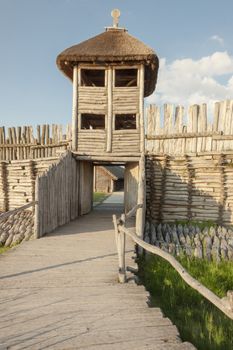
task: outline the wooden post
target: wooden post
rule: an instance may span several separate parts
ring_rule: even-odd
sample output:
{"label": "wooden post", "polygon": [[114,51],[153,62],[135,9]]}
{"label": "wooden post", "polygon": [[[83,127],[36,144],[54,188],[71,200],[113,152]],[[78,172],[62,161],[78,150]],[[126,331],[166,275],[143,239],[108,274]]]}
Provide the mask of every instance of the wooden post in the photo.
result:
{"label": "wooden post", "polygon": [[77,136],[78,128],[77,129],[78,121],[78,78],[79,72],[77,64],[73,69],[73,99],[72,118],[72,150],[75,151],[77,150],[77,140],[78,134]]}
{"label": "wooden post", "polygon": [[145,138],[144,133],[145,135],[144,126],[144,66],[145,65],[141,64],[139,70],[139,117],[140,135],[140,152],[144,153],[145,151]]}
{"label": "wooden post", "polygon": [[[120,283],[125,283],[126,281],[126,277],[125,258],[125,233],[121,231],[119,231],[118,238],[118,251],[119,263],[119,267],[118,278]],[[121,217],[121,224],[124,228],[125,224],[125,214],[122,214]]]}
{"label": "wooden post", "polygon": [[32,160],[31,159],[29,164],[30,170],[30,176],[31,180],[32,192],[32,201],[35,201],[35,183],[36,175],[35,162]]}
{"label": "wooden post", "polygon": [[159,222],[163,222],[163,216],[164,210],[163,212],[165,201],[165,193],[166,185],[167,169],[169,166],[169,157],[170,156],[167,155],[163,156],[162,164],[160,165],[162,170],[161,177],[161,186],[160,201],[158,214],[158,218]]}
{"label": "wooden post", "polygon": [[36,178],[35,187],[35,204],[34,221],[34,237],[35,239],[40,238],[40,230],[39,219],[40,221],[39,212],[39,207],[40,203],[39,198],[39,177]]}
{"label": "wooden post", "polygon": [[97,166],[93,165],[93,191],[96,192],[96,167]]}
{"label": "wooden post", "polygon": [[228,301],[231,311],[233,311],[233,291],[232,290],[227,292],[227,297]]}
{"label": "wooden post", "polygon": [[119,231],[118,233],[117,218],[115,214],[114,213],[113,218],[114,229],[115,235],[115,240],[117,248],[118,250],[118,235]]}
{"label": "wooden post", "polygon": [[107,137],[106,148],[106,152],[111,152],[112,146],[112,126],[113,128],[112,121],[112,100],[113,78],[113,71],[111,67],[109,67],[107,71],[107,91],[108,97],[107,101],[108,105],[107,124]]}
{"label": "wooden post", "polygon": [[[118,274],[118,279],[120,283],[125,283],[126,281],[126,276],[125,257],[125,233],[119,230],[118,227],[116,215],[113,215],[113,220],[115,231],[115,236],[117,249],[118,255],[118,267],[119,265]],[[121,217],[121,225],[124,226],[125,224],[125,214],[122,214]]]}
{"label": "wooden post", "polygon": [[7,170],[7,166],[6,162],[1,162],[1,169],[0,167],[1,173],[2,183],[3,199],[4,197],[3,206],[3,211],[8,211],[9,209],[8,192],[8,181]]}
{"label": "wooden post", "polygon": [[191,160],[189,156],[187,155],[185,155],[186,164],[188,181],[187,182],[188,199],[187,200],[187,219],[190,220],[192,219],[192,202],[193,184],[193,175],[194,173],[191,168],[192,168],[191,164]]}
{"label": "wooden post", "polygon": [[136,233],[142,240],[143,238],[144,229],[145,221],[146,202],[145,193],[145,156],[146,155],[142,154],[140,159],[139,166],[139,170],[138,189],[138,197],[137,204],[142,204],[142,208],[137,209],[136,222]]}
{"label": "wooden post", "polygon": [[220,177],[219,182],[221,186],[220,195],[219,205],[218,216],[218,221],[219,225],[223,225],[223,219],[225,208],[226,201],[227,195],[227,191],[225,187],[226,180],[225,171],[225,156],[224,154],[220,154],[219,159],[219,163],[218,168],[219,166]]}

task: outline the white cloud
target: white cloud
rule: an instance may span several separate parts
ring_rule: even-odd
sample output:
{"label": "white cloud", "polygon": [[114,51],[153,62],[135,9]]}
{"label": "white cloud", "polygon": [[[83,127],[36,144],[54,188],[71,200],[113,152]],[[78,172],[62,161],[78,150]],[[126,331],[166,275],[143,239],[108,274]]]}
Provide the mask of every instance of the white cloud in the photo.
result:
{"label": "white cloud", "polygon": [[222,38],[218,35],[214,35],[210,37],[210,40],[218,42],[220,45],[224,45],[224,39]]}
{"label": "white cloud", "polygon": [[[192,104],[206,103],[210,104],[225,99],[233,99],[233,56],[231,56],[226,52],[216,52],[209,56],[203,57],[197,61],[190,58],[176,60],[169,64],[167,62],[165,58],[160,59],[160,66],[157,87],[155,91],[147,100],[148,103],[154,103],[158,104],[171,103],[178,104],[186,106]],[[226,83],[221,83],[223,76]]]}

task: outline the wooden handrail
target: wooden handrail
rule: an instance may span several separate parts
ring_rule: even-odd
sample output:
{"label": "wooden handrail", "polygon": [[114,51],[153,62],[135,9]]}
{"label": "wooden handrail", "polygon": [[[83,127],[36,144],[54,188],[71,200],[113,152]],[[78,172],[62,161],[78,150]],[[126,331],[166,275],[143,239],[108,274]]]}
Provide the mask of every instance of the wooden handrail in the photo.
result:
{"label": "wooden handrail", "polygon": [[37,204],[39,202],[33,201],[25,205],[20,207],[6,212],[0,215],[0,220],[6,219],[8,217],[22,210],[24,210],[28,208]]}
{"label": "wooden handrail", "polygon": [[143,207],[143,204],[138,204],[132,208],[126,215],[125,213],[125,218],[128,219],[134,215],[137,211],[138,209]]}
{"label": "wooden handrail", "polygon": [[[127,212],[129,213],[124,214],[125,219],[128,219],[132,217],[137,211],[139,209],[143,207],[143,204],[139,204],[135,205],[130,211]],[[120,218],[116,218],[115,214],[114,216],[113,214],[113,219],[114,225],[115,227],[115,221],[116,219],[116,224],[121,224],[122,222],[122,217],[123,213]]]}
{"label": "wooden handrail", "polygon": [[228,298],[226,299],[224,298],[222,299],[218,297],[211,291],[191,276],[181,264],[170,254],[155,246],[150,245],[142,240],[132,232],[124,227],[120,227],[120,231],[123,232],[132,238],[136,244],[148,251],[152,253],[161,257],[170,263],[175,269],[186,283],[191,287],[197,291],[223,312],[230,318],[233,319],[233,303],[231,306],[230,300],[230,296],[233,291],[228,291]]}
{"label": "wooden handrail", "polygon": [[[116,215],[113,215],[113,220],[115,229],[117,246],[119,261],[119,282],[123,284],[126,280],[125,255],[125,235],[130,236],[137,245],[149,252],[156,255],[161,257],[167,261],[179,274],[184,281],[192,288],[198,292],[231,319],[233,320],[233,291],[228,291],[227,296],[221,299],[197,280],[191,276],[183,266],[176,260],[174,256],[157,247],[152,245],[145,242],[141,239],[133,232],[125,227],[125,220],[126,216],[121,216],[121,220],[117,220]],[[137,210],[135,206],[133,209]]]}

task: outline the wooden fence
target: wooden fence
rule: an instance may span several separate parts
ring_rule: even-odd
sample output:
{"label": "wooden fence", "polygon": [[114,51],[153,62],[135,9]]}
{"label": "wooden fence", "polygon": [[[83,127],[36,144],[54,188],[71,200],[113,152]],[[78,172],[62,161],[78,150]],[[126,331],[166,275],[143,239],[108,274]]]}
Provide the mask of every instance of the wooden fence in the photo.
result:
{"label": "wooden fence", "polygon": [[233,152],[230,154],[220,154],[180,156],[170,155],[147,155],[146,162],[147,218],[153,222],[173,222],[177,220],[190,220],[201,221],[210,220],[218,223],[221,225],[232,225],[233,221]]}
{"label": "wooden fence", "polygon": [[35,204],[35,237],[38,238],[60,226],[66,224],[80,215],[84,215],[90,211],[92,206],[93,184],[93,167],[90,162],[76,161],[71,152],[67,151],[60,156],[60,158],[56,157],[45,158],[33,160],[24,160],[4,161],[0,162],[0,211],[6,212],[4,218],[8,215],[10,210],[12,214],[17,207],[20,210],[31,207]]}
{"label": "wooden fence", "polygon": [[50,165],[59,161],[57,157],[50,157],[45,159],[27,160],[0,161],[0,211],[6,211],[21,207],[25,205],[34,200],[35,196],[35,180],[37,176],[47,170]]}
{"label": "wooden fence", "polygon": [[[126,280],[126,274],[127,268],[125,262],[126,247],[125,246],[125,237],[126,235],[132,238],[132,239],[138,246],[146,251],[161,257],[167,261],[179,274],[184,281],[192,288],[208,300],[228,317],[233,320],[233,291],[228,291],[226,297],[220,298],[207,288],[198,281],[193,278],[185,269],[175,258],[174,256],[164,251],[158,247],[153,246],[145,242],[140,238],[136,234],[132,229],[127,229],[125,225],[126,221],[126,218],[130,218],[134,213],[136,211],[142,207],[137,204],[130,212],[126,214],[122,214],[120,218],[117,218],[116,215],[113,215],[113,220],[115,231],[115,235],[117,247],[118,257],[119,266],[118,273],[119,282],[124,283]],[[144,235],[140,232],[140,236]]]}
{"label": "wooden fence", "polygon": [[60,226],[65,224],[76,218],[79,214],[79,162],[73,158],[71,152],[68,152],[61,156],[59,163],[51,165],[47,171],[37,177],[36,182],[35,198],[36,202],[35,213],[35,236],[38,238]]}
{"label": "wooden fence", "polygon": [[207,114],[207,104],[189,106],[188,113],[186,117],[184,107],[180,106],[175,107],[165,103],[162,115],[160,108],[155,105],[150,105],[147,109],[147,123],[146,148],[148,153],[161,154],[170,154],[181,155],[190,153],[194,154],[208,153],[212,152],[219,153],[229,151],[233,151],[233,99],[215,103],[214,112],[213,116]]}
{"label": "wooden fence", "polygon": [[58,155],[63,151],[69,149],[71,144],[71,126],[68,124],[64,132],[62,125],[38,125],[35,131],[32,126],[14,127],[8,128],[6,132],[5,127],[0,127],[0,160],[17,160],[34,159],[54,156]]}

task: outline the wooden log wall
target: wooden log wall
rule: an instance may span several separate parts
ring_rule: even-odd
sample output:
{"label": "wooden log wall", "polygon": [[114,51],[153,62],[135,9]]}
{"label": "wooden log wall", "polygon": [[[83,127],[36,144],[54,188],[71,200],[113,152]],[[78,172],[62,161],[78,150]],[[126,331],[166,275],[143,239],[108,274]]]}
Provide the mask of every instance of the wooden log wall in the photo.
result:
{"label": "wooden log wall", "polygon": [[227,154],[191,155],[180,156],[170,155],[147,155],[146,161],[147,199],[147,218],[153,222],[157,223],[164,222],[174,222],[177,220],[186,220],[203,221],[210,220],[221,225],[233,225],[233,151]]}
{"label": "wooden log wall", "polygon": [[113,132],[112,145],[112,152],[116,154],[126,153],[131,154],[138,154],[140,151],[140,135],[139,130],[114,130]]}
{"label": "wooden log wall", "polygon": [[139,163],[137,162],[130,162],[125,165],[124,183],[124,199],[125,211],[127,212],[131,210],[136,204],[137,206],[138,196],[138,191],[139,171]]}
{"label": "wooden log wall", "polygon": [[119,154],[138,154],[140,151],[140,137],[139,114],[139,87],[113,87],[112,95],[113,97],[112,111],[113,115],[120,114],[137,114],[137,129],[115,130],[115,125],[113,125],[112,140],[112,153]]}
{"label": "wooden log wall", "polygon": [[22,206],[27,204],[35,199],[35,182],[36,176],[41,174],[48,169],[50,165],[58,161],[58,157],[52,157],[44,159],[26,160],[0,161],[0,211],[6,211],[21,207]]}
{"label": "wooden log wall", "polygon": [[78,91],[78,109],[79,113],[89,113],[106,114],[107,112],[107,88],[105,87],[87,87],[79,86]]}
{"label": "wooden log wall", "polygon": [[6,127],[0,127],[0,160],[17,160],[34,159],[55,156],[64,151],[70,148],[71,140],[71,126],[68,124],[64,132],[62,125],[38,125],[35,131],[32,126],[14,127],[8,128],[6,132]]}
{"label": "wooden log wall", "polygon": [[[77,95],[78,112],[77,116],[72,116],[77,119],[78,128],[76,137],[78,138],[74,144],[79,154],[84,154],[91,155],[109,152],[113,154],[119,154],[117,153],[127,154],[131,153],[137,155],[140,151],[140,138],[139,121],[137,120],[137,130],[114,130],[115,127],[114,122],[115,114],[137,114],[137,119],[139,119],[139,87],[114,87],[111,78],[106,87],[96,87],[78,86],[78,97]],[[101,130],[81,130],[81,113],[100,114],[105,115],[105,129]],[[109,78],[111,71],[110,72],[106,72]]]}
{"label": "wooden log wall", "polygon": [[80,182],[79,175],[80,175],[79,162],[74,159],[71,152],[69,150],[67,153],[63,154],[57,164],[52,164],[46,172],[38,176],[36,180],[36,190],[35,199],[38,203],[36,207],[35,216],[35,236],[38,238],[52,231],[57,227],[65,224],[76,218],[79,214],[80,210],[79,205],[79,193],[80,189],[79,186]]}
{"label": "wooden log wall", "polygon": [[129,113],[135,113],[135,114],[139,113],[139,88],[137,87],[114,87],[113,90],[113,112],[114,114]]}
{"label": "wooden log wall", "polygon": [[104,130],[98,130],[94,129],[96,130],[80,130],[78,136],[77,146],[78,148],[78,152],[82,154],[97,154],[105,152],[106,142],[106,131]]}
{"label": "wooden log wall", "polygon": [[180,106],[175,107],[172,105],[165,104],[163,110],[163,114],[159,107],[151,104],[147,109],[147,123],[146,148],[148,153],[181,155],[188,154],[200,154],[214,152],[221,153],[233,150],[233,100],[226,100],[224,101],[215,103],[213,115],[207,113],[207,104],[189,106],[187,115],[186,116],[184,107]]}

